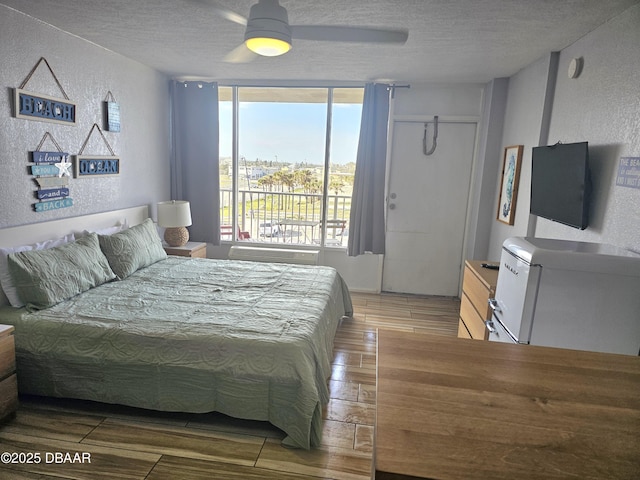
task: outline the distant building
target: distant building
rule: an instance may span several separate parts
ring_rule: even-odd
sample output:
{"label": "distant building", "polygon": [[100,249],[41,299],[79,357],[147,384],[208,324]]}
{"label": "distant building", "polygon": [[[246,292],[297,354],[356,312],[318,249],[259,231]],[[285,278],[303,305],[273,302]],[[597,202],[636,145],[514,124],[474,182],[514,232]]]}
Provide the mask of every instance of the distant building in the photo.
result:
{"label": "distant building", "polygon": [[278,169],[278,168],[259,166],[239,166],[238,169],[239,176],[242,178],[247,178],[251,180],[256,180],[265,176],[275,173]]}
{"label": "distant building", "polygon": [[[244,165],[240,164],[238,167],[238,178],[243,179],[256,180],[263,177],[277,172],[280,168],[275,167]],[[230,157],[220,158],[220,171],[225,172],[230,178],[233,174],[233,163]]]}

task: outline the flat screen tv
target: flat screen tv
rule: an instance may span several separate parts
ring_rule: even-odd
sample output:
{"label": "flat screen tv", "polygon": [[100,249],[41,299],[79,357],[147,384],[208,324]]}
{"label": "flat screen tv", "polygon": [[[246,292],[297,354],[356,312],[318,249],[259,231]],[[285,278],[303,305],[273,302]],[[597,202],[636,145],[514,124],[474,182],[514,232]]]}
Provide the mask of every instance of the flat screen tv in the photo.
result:
{"label": "flat screen tv", "polygon": [[588,155],[588,142],[565,144],[560,143],[549,146],[534,147],[532,151],[532,165],[530,213],[541,217],[583,230],[588,227],[589,208],[591,184]]}

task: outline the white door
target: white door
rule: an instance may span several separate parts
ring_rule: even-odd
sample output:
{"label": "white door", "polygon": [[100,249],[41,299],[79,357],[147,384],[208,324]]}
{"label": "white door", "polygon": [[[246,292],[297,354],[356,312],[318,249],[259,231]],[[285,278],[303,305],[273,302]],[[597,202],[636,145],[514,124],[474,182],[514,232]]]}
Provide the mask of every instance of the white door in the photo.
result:
{"label": "white door", "polygon": [[[476,123],[439,123],[436,151],[428,157],[423,154],[422,140],[424,132],[424,123],[396,121],[393,126],[393,137],[391,149],[387,214],[386,252],[384,257],[382,291],[433,295],[458,296],[459,286],[470,179],[476,132]],[[427,149],[431,147],[433,126],[431,122],[427,137]]]}

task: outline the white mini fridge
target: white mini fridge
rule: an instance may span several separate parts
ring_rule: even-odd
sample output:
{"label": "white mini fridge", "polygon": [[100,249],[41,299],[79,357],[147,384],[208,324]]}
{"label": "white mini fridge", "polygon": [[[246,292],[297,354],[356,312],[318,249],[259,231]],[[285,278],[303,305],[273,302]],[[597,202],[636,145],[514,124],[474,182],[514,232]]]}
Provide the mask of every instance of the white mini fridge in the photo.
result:
{"label": "white mini fridge", "polygon": [[489,340],[603,352],[640,355],[640,255],[611,245],[529,237],[511,237],[503,243],[495,298],[488,301],[493,311],[492,318],[485,323],[489,332]]}

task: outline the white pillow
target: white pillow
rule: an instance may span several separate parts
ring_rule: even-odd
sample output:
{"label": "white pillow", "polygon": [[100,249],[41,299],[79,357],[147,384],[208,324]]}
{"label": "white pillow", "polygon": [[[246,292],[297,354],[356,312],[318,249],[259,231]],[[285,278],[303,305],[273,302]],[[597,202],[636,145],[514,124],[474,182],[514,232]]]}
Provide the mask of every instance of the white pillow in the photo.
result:
{"label": "white pillow", "polygon": [[[0,284],[8,302],[14,307],[20,307],[25,306],[20,299],[8,269],[8,262],[7,258],[9,254],[23,251],[34,250],[40,250],[47,249],[75,241],[75,235],[72,233],[57,239],[40,242],[28,245],[19,246],[8,248],[0,248]],[[7,301],[3,301],[2,304],[7,304]],[[0,298],[0,301],[5,300]]]}
{"label": "white pillow", "polygon": [[84,230],[83,235],[94,232],[99,235],[111,235],[115,233],[118,233],[128,228],[128,221],[125,219],[124,221],[120,222],[116,225],[111,227],[107,227],[102,229],[98,229]]}

